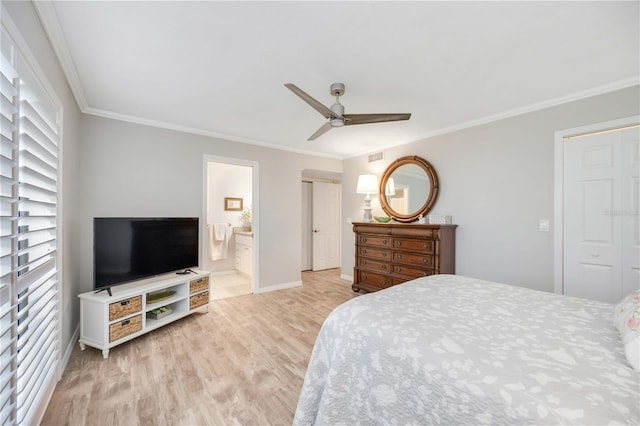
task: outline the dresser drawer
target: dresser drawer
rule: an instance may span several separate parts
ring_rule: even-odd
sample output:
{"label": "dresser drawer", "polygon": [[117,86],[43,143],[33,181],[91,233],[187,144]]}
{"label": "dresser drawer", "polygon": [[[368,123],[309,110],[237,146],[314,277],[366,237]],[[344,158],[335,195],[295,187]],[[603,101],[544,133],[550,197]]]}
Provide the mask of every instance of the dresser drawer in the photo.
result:
{"label": "dresser drawer", "polygon": [[394,276],[393,278],[392,276],[392,285],[397,285],[411,280],[415,278],[402,277],[398,277]]}
{"label": "dresser drawer", "polygon": [[392,286],[391,279],[388,275],[383,275],[366,271],[359,270],[357,274],[357,282],[362,284],[366,284],[380,289]]}
{"label": "dresser drawer", "polygon": [[435,240],[431,240],[403,239],[395,238],[393,240],[393,249],[399,249],[416,251],[428,253],[434,253]]}
{"label": "dresser drawer", "polygon": [[434,255],[424,255],[413,253],[395,251],[393,254],[393,261],[397,263],[402,263],[423,268],[434,268]]}
{"label": "dresser drawer", "polygon": [[386,273],[388,273],[390,269],[390,263],[388,262],[379,261],[365,258],[359,258],[358,265],[360,267],[369,269],[376,270]]}
{"label": "dresser drawer", "polygon": [[358,254],[361,256],[365,256],[369,258],[385,260],[389,260],[391,257],[391,251],[386,249],[369,247],[370,246],[358,246]]}
{"label": "dresser drawer", "polygon": [[398,264],[392,264],[392,272],[397,275],[403,275],[407,277],[417,278],[434,274],[434,269],[425,269],[414,267]]}
{"label": "dresser drawer", "polygon": [[368,246],[387,247],[391,247],[391,239],[390,237],[374,235],[365,234],[358,237],[358,243],[361,245]]}

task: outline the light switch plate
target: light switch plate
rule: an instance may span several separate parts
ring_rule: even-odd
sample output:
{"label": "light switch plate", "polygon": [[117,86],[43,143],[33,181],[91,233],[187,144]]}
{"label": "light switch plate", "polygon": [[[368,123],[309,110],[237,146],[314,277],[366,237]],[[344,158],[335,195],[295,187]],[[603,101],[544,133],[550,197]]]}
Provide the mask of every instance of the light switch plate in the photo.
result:
{"label": "light switch plate", "polygon": [[540,219],[539,222],[539,231],[544,232],[549,232],[550,230],[550,221],[547,219]]}

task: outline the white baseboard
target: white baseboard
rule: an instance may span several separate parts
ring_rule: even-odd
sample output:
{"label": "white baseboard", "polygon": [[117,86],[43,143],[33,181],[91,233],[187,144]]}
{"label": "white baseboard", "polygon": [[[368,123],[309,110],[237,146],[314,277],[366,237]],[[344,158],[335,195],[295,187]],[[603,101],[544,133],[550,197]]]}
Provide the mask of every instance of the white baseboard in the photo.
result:
{"label": "white baseboard", "polygon": [[353,276],[351,275],[341,274],[340,277],[341,279],[346,280],[352,282],[353,282]]}
{"label": "white baseboard", "polygon": [[65,369],[69,360],[72,351],[79,337],[80,325],[78,324],[60,361],[59,370],[58,368],[59,374],[58,378],[61,376]]}
{"label": "white baseboard", "polygon": [[258,289],[257,289],[255,293],[258,294],[265,293],[273,291],[287,289],[302,286],[302,280],[297,280],[299,281],[295,281],[284,283],[274,285]]}

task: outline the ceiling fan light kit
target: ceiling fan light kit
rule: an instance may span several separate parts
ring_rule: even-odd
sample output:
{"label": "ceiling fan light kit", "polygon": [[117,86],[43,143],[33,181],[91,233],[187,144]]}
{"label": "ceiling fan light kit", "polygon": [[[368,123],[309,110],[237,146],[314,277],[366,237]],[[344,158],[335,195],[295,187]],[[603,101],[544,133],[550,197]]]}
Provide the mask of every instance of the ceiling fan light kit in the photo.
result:
{"label": "ceiling fan light kit", "polygon": [[330,91],[331,95],[336,97],[336,102],[329,108],[328,108],[292,83],[287,83],[285,86],[313,108],[325,117],[328,121],[315,132],[308,140],[314,140],[334,127],[341,127],[346,125],[367,124],[384,122],[408,120],[412,115],[409,113],[377,114],[344,114],[344,107],[339,101],[339,97],[345,93],[345,85],[342,83],[333,83],[330,87]]}

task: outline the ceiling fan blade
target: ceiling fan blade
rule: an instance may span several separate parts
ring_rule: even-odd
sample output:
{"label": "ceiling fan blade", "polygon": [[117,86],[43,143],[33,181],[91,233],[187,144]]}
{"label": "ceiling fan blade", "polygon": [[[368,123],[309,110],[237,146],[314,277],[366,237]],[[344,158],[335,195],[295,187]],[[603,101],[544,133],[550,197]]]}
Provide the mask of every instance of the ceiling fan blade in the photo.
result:
{"label": "ceiling fan blade", "polygon": [[411,115],[410,113],[404,113],[402,114],[345,114],[344,116],[345,120],[344,124],[347,125],[365,124],[382,122],[386,122],[408,120],[410,119]]}
{"label": "ceiling fan blade", "polygon": [[326,118],[336,117],[336,114],[327,107],[322,104],[318,101],[313,98],[305,92],[293,84],[289,83],[284,85],[294,93],[316,110],[322,114]]}
{"label": "ceiling fan blade", "polygon": [[331,123],[327,122],[322,126],[311,136],[310,136],[308,140],[314,140],[316,139],[323,134],[332,129]]}

